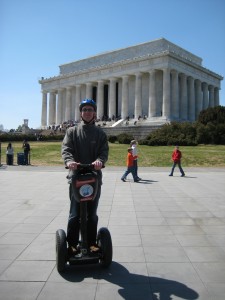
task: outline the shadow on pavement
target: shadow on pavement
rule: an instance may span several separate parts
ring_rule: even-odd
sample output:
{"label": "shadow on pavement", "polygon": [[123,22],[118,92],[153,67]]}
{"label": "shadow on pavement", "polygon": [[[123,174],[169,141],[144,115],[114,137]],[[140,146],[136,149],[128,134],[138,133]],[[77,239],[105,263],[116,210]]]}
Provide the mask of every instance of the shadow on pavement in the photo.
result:
{"label": "shadow on pavement", "polygon": [[162,278],[148,276],[131,273],[122,265],[113,261],[109,268],[105,269],[98,265],[68,266],[64,273],[59,274],[66,280],[72,282],[82,282],[86,278],[91,278],[96,279],[103,283],[108,282],[118,286],[118,293],[123,299],[128,300],[135,299],[142,300],[169,300],[173,299],[173,296],[178,297],[181,299],[198,299],[198,293],[184,284],[177,281],[164,279]]}
{"label": "shadow on pavement", "polygon": [[159,182],[154,180],[141,179],[141,180],[136,183],[149,184],[151,184],[157,182]]}

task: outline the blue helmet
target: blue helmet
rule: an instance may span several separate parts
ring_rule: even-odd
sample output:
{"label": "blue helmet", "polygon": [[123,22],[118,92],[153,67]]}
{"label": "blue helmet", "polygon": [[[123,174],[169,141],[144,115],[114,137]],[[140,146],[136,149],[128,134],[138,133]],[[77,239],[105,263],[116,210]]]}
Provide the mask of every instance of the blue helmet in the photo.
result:
{"label": "blue helmet", "polygon": [[91,99],[86,99],[82,100],[82,101],[79,106],[80,113],[82,109],[82,108],[87,105],[91,106],[93,107],[95,112],[96,112],[97,108],[95,101]]}

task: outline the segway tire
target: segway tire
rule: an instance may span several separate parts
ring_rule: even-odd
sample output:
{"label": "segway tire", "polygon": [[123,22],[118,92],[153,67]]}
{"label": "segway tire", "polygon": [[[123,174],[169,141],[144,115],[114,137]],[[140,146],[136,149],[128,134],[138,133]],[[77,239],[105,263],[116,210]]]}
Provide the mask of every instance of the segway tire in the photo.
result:
{"label": "segway tire", "polygon": [[65,230],[60,229],[56,231],[56,264],[58,272],[62,272],[65,270],[67,258],[67,250],[66,235],[64,231]]}
{"label": "segway tire", "polygon": [[101,255],[100,258],[100,263],[103,267],[107,267],[111,264],[112,260],[113,253],[112,246],[112,242],[110,233],[108,229],[104,227],[102,228],[100,228],[97,235],[97,241],[98,245],[100,248]]}

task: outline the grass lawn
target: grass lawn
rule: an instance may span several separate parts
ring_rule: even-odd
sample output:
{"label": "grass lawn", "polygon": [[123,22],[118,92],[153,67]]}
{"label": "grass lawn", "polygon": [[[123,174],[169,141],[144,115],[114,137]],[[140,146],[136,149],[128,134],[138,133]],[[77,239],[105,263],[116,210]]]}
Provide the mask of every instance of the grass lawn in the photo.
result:
{"label": "grass lawn", "polygon": [[[225,167],[225,145],[200,145],[194,147],[190,146],[186,147],[182,146],[180,147],[183,157],[182,162],[182,166],[187,167]],[[61,156],[61,142],[38,142],[30,142],[31,150],[31,165],[44,165],[48,166],[53,165],[53,166],[62,165],[63,167],[63,162]],[[139,158],[138,163],[139,167],[170,167],[172,163],[171,160],[171,156],[174,146],[146,146],[138,145]],[[107,163],[108,166],[125,166],[126,162],[127,149],[129,145],[109,143],[109,159]],[[23,152],[22,146],[22,142],[13,142],[12,145],[14,149],[14,164],[17,164],[17,152]],[[1,146],[1,163],[6,164],[6,156],[5,154],[8,143],[3,142]]]}

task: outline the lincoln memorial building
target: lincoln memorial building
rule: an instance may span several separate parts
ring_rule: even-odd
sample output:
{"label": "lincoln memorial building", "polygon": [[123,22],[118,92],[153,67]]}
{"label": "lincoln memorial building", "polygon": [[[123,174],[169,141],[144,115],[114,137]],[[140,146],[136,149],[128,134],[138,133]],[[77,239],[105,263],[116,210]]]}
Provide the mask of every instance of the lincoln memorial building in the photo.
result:
{"label": "lincoln memorial building", "polygon": [[105,117],[122,121],[128,118],[136,120],[144,116],[148,124],[161,120],[162,122],[179,121],[195,121],[201,110],[219,105],[219,97],[220,83],[223,77],[203,67],[201,58],[162,38],[156,40],[117,50],[110,51],[80,60],[64,64],[59,66],[59,75],[49,78],[43,78],[39,80],[42,92],[42,107],[41,124],[42,128],[63,123],[71,120],[80,121],[79,104],[83,98],[93,98],[97,104],[97,117],[101,119]]}

